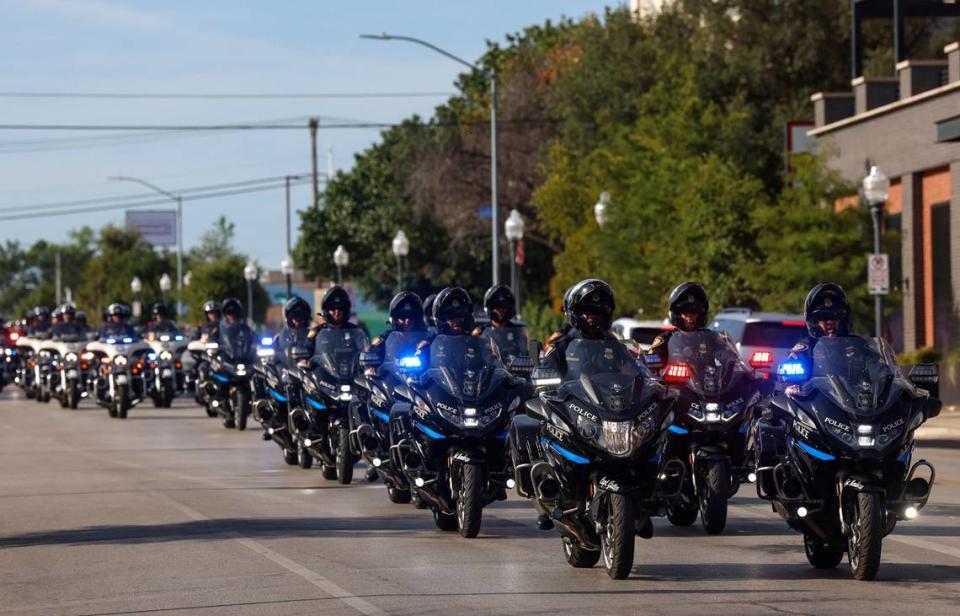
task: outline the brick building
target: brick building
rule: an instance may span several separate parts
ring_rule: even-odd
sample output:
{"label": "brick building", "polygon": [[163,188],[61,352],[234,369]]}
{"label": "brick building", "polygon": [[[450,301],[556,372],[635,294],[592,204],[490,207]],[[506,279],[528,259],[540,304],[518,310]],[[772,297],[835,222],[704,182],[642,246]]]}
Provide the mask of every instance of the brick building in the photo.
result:
{"label": "brick building", "polygon": [[[891,253],[891,285],[902,293],[902,303],[885,325],[887,336],[903,351],[931,345],[945,351],[960,344],[960,132],[960,43],[946,46],[944,60],[902,61],[896,65],[897,76],[888,78],[857,78],[852,81],[852,92],[813,94],[815,127],[807,134],[815,140],[817,149],[831,156],[826,162],[850,181],[859,184],[870,164],[878,166],[891,180],[891,190],[885,208],[885,229],[900,231],[900,249]],[[840,207],[856,202],[855,196],[836,204]]]}

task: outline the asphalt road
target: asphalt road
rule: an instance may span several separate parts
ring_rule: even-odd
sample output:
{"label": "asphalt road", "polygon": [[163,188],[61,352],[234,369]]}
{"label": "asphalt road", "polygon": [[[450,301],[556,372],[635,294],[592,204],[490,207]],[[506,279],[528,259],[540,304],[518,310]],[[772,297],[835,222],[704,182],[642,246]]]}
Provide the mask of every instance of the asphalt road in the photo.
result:
{"label": "asphalt road", "polygon": [[960,442],[940,433],[919,451],[938,467],[932,501],[917,520],[903,524],[884,542],[883,561],[877,582],[852,580],[844,563],[834,571],[818,571],[807,565],[799,538],[745,488],[735,500],[726,534],[707,538],[698,526],[679,530],[658,519],[654,539],[638,541],[632,577],[624,581],[610,580],[601,568],[574,570],[564,562],[557,533],[536,531],[532,505],[516,497],[485,510],[482,535],[470,541],[435,529],[429,513],[389,502],[382,486],[362,483],[344,487],[322,479],[320,471],[285,466],[275,445],[261,440],[260,430],[229,431],[184,400],[173,409],[135,408],[127,420],[109,419],[106,411],[86,402],[76,412],[21,399],[8,388],[0,396],[0,614],[559,614],[863,614],[960,614]]}

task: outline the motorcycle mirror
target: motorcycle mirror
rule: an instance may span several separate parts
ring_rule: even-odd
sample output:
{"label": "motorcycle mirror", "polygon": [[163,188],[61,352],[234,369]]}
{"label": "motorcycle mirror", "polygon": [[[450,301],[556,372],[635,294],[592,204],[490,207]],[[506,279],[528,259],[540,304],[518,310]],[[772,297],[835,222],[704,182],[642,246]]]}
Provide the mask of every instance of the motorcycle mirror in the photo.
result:
{"label": "motorcycle mirror", "polygon": [[544,403],[538,398],[531,398],[526,401],[525,406],[525,411],[528,417],[538,420],[547,420],[548,418],[546,410],[544,407]]}
{"label": "motorcycle mirror", "polygon": [[932,399],[939,399],[939,367],[935,364],[916,364],[909,369],[908,378],[914,386],[926,390]]}

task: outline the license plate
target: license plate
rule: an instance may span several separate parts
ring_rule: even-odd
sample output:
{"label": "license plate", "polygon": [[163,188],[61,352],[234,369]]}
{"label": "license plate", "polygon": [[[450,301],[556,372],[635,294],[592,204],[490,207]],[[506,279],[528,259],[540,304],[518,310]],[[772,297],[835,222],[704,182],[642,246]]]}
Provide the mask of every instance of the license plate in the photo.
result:
{"label": "license plate", "polygon": [[161,372],[161,376],[164,378],[168,377],[172,377],[173,373],[172,374],[172,369],[168,368],[164,368]]}
{"label": "license plate", "polygon": [[116,383],[119,385],[124,385],[128,383],[128,377],[125,375],[117,375],[116,378]]}

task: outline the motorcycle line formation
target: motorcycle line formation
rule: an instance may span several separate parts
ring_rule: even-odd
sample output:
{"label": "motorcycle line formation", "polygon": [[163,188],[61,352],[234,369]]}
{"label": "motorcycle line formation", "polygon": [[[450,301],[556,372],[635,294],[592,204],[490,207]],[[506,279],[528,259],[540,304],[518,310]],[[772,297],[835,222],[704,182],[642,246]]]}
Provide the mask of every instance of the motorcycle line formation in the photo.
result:
{"label": "motorcycle line formation", "polygon": [[347,291],[335,285],[324,293],[316,320],[308,302],[295,296],[284,305],[285,327],[273,337],[258,337],[243,318],[243,305],[235,298],[204,304],[205,323],[194,332],[182,332],[159,304],[151,308],[152,319],[141,331],[132,326],[127,305],[110,304],[98,332],[88,331],[83,314],[67,303],[52,312],[41,306],[5,330],[1,377],[40,403],[54,398],[67,409],[89,398],[119,419],[148,397],[156,407],[169,407],[177,395],[193,396],[210,417],[218,417],[226,428],[244,430],[250,415],[263,426],[263,439],[277,443],[286,464],[306,469],[318,463],[325,479],[351,484],[356,462],[365,461],[367,481],[383,481],[389,501],[429,510],[439,530],[477,537],[485,505],[507,498],[508,490],[533,502],[540,530],[558,529],[565,559],[572,567],[591,568],[600,561],[611,578],[628,578],[634,561],[635,537],[653,537],[652,518],[665,515],[674,526],[691,526],[699,517],[706,534],[723,533],[730,498],[747,483],[802,537],[806,558],[816,568],[834,568],[847,556],[853,577],[869,581],[879,570],[882,540],[900,521],[913,519],[928,501],[936,473],[931,464],[914,456],[914,430],[940,412],[937,366],[917,364],[905,376],[885,340],[851,334],[849,301],[840,286],[824,282],[810,291],[803,309],[809,334],[771,374],[752,369],[726,335],[706,328],[710,302],[702,285],[681,283],[669,296],[669,329],[645,351],[610,334],[616,306],[612,289],[600,279],[587,279],[569,288],[563,299],[564,325],[541,346],[516,317],[516,300],[508,287],[496,285],[484,296],[485,319],[475,321],[473,300],[463,288],[449,287],[423,301],[413,292],[400,292],[390,303],[388,331],[372,340],[350,320],[351,306]]}

